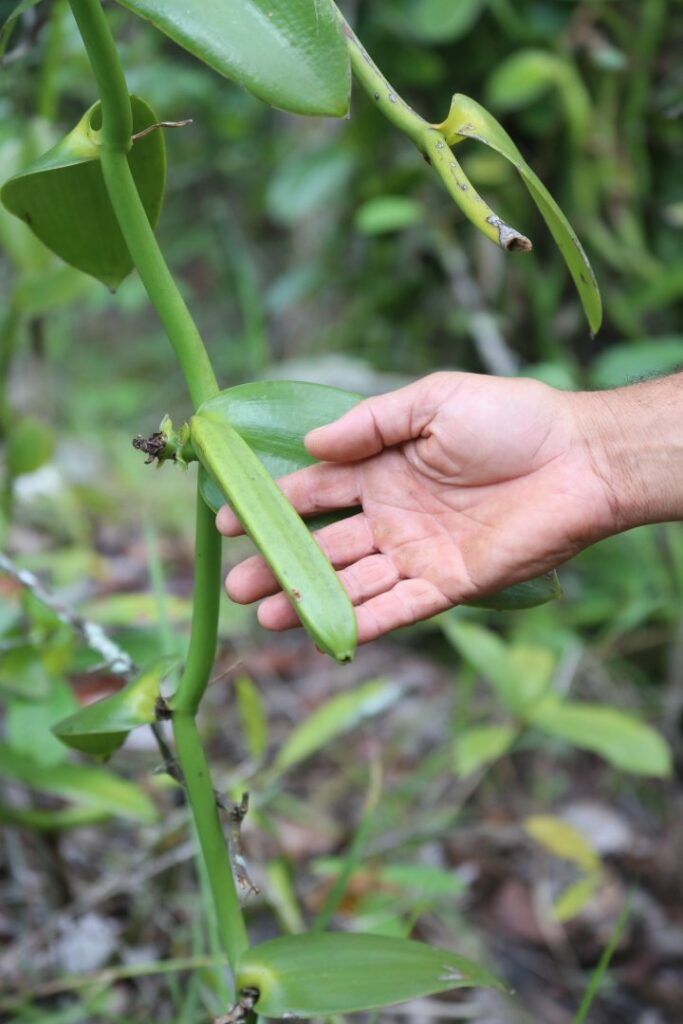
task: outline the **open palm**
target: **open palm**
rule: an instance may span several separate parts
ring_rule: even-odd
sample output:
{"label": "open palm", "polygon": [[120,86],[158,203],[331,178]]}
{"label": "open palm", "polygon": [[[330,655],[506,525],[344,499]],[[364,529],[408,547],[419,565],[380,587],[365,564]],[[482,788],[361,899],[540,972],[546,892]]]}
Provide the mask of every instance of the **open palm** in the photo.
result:
{"label": "open palm", "polygon": [[[278,483],[302,516],[358,506],[361,512],[317,531],[316,538],[336,569],[356,609],[360,643],[553,568],[608,532],[611,514],[608,488],[593,466],[589,446],[579,426],[572,397],[532,380],[512,380],[462,373],[437,373],[398,391],[364,401],[334,423],[309,434],[306,448],[321,462],[285,477]],[[232,569],[225,584],[231,599],[245,604],[266,597],[259,609],[259,622],[277,631],[298,625],[297,616],[261,557],[253,556]],[[227,506],[218,513],[217,526],[226,536],[241,533],[241,526]]]}

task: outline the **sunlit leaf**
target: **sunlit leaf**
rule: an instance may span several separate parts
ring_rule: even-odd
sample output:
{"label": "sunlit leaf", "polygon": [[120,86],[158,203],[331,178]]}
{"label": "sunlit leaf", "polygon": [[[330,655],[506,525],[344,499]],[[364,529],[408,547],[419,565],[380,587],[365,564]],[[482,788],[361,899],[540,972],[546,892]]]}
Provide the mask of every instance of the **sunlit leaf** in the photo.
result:
{"label": "sunlit leaf", "polygon": [[632,716],[610,706],[555,700],[547,700],[540,703],[532,717],[533,725],[552,735],[564,739],[580,748],[592,751],[623,771],[646,776],[665,777],[671,775],[672,765],[671,751],[662,736],[649,726]]}
{"label": "sunlit leaf", "polygon": [[462,620],[451,612],[437,619],[446,636],[460,654],[476,671],[493,684],[500,698],[514,715],[524,718],[532,714],[539,701],[546,693],[550,684],[555,665],[555,657],[549,648],[518,644],[509,646],[499,635],[479,624]]}
{"label": "sunlit leaf", "polygon": [[54,725],[52,730],[55,736],[66,745],[100,759],[106,759],[121,746],[130,731],[155,720],[161,682],[175,663],[173,659],[161,658],[118,692],[86,706]]}
{"label": "sunlit leaf", "polygon": [[323,748],[335,738],[352,729],[362,721],[386,710],[399,699],[403,689],[397,684],[383,679],[366,683],[351,691],[346,691],[331,698],[319,707],[292,731],[278,753],[273,770],[280,772],[285,770]]}
{"label": "sunlit leaf", "polygon": [[500,984],[490,973],[457,954],[405,939],[346,933],[319,933],[278,938],[254,947],[242,956],[236,969],[236,985],[239,991],[251,988],[259,993],[255,1009],[259,1015],[278,1018],[289,1016],[306,1018],[373,1009],[458,988],[486,986],[500,988]]}
{"label": "sunlit leaf", "polygon": [[524,829],[533,839],[556,857],[569,861],[585,872],[590,873],[600,869],[601,865],[599,856],[583,834],[561,818],[551,815],[532,815],[524,820]]}
{"label": "sunlit leaf", "polygon": [[235,689],[237,697],[242,732],[246,740],[250,755],[256,759],[261,758],[266,750],[268,735],[268,725],[261,695],[256,685],[248,676],[240,676],[235,681]]}
{"label": "sunlit leaf", "polygon": [[152,23],[177,43],[219,73],[237,82],[270,105],[300,114],[342,116],[347,112],[350,89],[350,74],[348,54],[332,0],[119,0],[122,5]]}
{"label": "sunlit leaf", "polygon": [[462,777],[468,776],[483,767],[499,759],[509,750],[517,734],[517,730],[511,725],[485,725],[464,730],[456,736],[454,750],[454,767],[457,774]]}
{"label": "sunlit leaf", "polygon": [[[65,262],[115,288],[132,269],[132,259],[122,235],[105,186],[100,163],[99,102],[89,109],[75,128],[52,149],[4,184],[0,196],[6,208],[26,223],[40,240]],[[165,151],[163,133],[157,130],[136,141],[129,153],[128,161],[150,223],[155,226],[161,209],[165,182]],[[134,133],[138,132],[158,122],[155,114],[140,98],[131,97]]]}
{"label": "sunlit leaf", "polygon": [[566,923],[582,912],[591,901],[600,887],[603,878],[598,874],[593,874],[578,880],[566,888],[562,894],[553,902],[552,913],[554,920],[560,923]]}
{"label": "sunlit leaf", "polygon": [[576,285],[592,332],[596,332],[600,326],[602,318],[602,304],[596,280],[589,262],[573,229],[558,205],[535,173],[529,166],[508,134],[489,112],[474,100],[461,94],[456,94],[453,98],[449,115],[443,123],[437,126],[449,145],[455,145],[468,138],[478,141],[497,151],[516,167],[540,211],[564,258]]}

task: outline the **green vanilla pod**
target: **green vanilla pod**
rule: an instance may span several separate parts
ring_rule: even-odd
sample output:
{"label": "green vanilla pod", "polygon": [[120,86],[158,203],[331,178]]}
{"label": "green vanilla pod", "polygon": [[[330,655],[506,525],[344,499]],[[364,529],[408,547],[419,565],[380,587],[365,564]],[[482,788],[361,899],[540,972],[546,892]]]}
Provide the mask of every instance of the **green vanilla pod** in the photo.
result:
{"label": "green vanilla pod", "polygon": [[335,932],[302,934],[273,939],[247,950],[239,960],[236,971],[236,987],[240,998],[254,999],[254,1011],[261,1017],[278,1018],[311,1018],[370,1010],[459,988],[476,987],[502,988],[500,982],[488,972],[458,954],[411,940],[385,936]]}
{"label": "green vanilla pod", "polygon": [[[316,461],[306,450],[303,440],[309,431],[338,419],[362,400],[362,396],[345,390],[309,382],[265,380],[246,383],[224,390],[204,403],[201,410],[232,426],[236,430],[272,476],[277,478],[311,465]],[[477,607],[502,611],[512,611],[534,607],[562,597],[562,592],[556,572],[552,572],[467,603]],[[209,471],[200,474],[200,488],[205,502],[216,511],[224,504],[224,496]],[[356,508],[332,511],[306,520],[309,529],[317,529],[360,510]],[[183,433],[184,451],[187,455],[191,446]]]}
{"label": "green vanilla pod", "polygon": [[251,538],[265,559],[296,611],[304,627],[319,648],[341,662],[352,660],[358,635],[354,610],[334,570],[300,517],[283,495],[260,460],[233,427],[224,418],[200,409],[190,422],[192,444],[201,463],[219,485]]}

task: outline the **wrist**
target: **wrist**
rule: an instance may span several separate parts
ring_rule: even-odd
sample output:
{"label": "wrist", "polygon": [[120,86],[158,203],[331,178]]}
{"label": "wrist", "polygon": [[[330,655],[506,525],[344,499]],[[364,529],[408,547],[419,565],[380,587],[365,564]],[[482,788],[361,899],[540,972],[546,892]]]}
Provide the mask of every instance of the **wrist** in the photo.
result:
{"label": "wrist", "polygon": [[645,382],[609,391],[581,392],[571,396],[580,444],[584,445],[595,474],[604,487],[608,520],[604,533],[615,533],[645,524],[683,519],[683,373],[669,378]]}

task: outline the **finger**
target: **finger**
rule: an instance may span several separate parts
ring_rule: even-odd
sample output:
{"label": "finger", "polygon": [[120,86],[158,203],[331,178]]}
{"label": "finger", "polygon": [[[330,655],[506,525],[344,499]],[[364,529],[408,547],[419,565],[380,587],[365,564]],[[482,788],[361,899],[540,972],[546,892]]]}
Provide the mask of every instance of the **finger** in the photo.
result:
{"label": "finger", "polygon": [[[378,554],[368,556],[340,571],[338,575],[353,605],[360,604],[392,588],[400,579],[396,566],[388,556]],[[264,628],[277,631],[285,630],[300,625],[299,619],[291,603],[283,593],[279,593],[262,602],[258,611],[258,620]]]}
{"label": "finger", "polygon": [[[375,550],[373,535],[368,521],[365,515],[361,513],[336,523],[331,524],[314,533],[314,537],[335,568],[339,568],[349,565],[370,554]],[[246,604],[278,592],[281,587],[261,555],[255,555],[248,558],[232,569],[226,579],[226,589],[230,598],[238,603]]]}
{"label": "finger", "polygon": [[335,422],[309,432],[305,439],[305,445],[310,454],[321,461],[344,462],[368,458],[389,447],[421,436],[448,392],[454,390],[458,374],[435,374],[395,391],[367,399],[354,407]]}
{"label": "finger", "polygon": [[390,631],[428,618],[452,606],[448,598],[434,585],[423,579],[400,580],[392,589],[375,597],[360,605],[356,610],[359,644],[367,643]]}
{"label": "finger", "polygon": [[216,516],[215,524],[218,532],[227,537],[234,537],[243,534],[244,530],[240,521],[227,503],[220,508]]}

